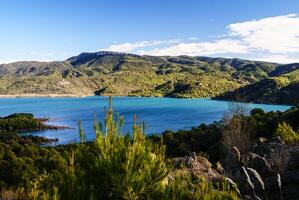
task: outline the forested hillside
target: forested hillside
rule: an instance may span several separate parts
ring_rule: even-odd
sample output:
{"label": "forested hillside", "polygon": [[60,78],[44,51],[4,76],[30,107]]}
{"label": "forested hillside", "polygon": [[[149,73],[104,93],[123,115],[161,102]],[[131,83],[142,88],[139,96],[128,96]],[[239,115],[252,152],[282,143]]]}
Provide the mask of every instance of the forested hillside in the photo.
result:
{"label": "forested hillside", "polygon": [[[74,95],[79,96],[90,95],[151,96],[192,97],[215,97],[221,96],[222,99],[228,99],[235,95],[222,95],[236,90],[237,96],[241,96],[238,89],[245,87],[246,93],[250,97],[241,97],[246,101],[252,101],[271,103],[293,103],[295,100],[286,100],[279,97],[286,92],[293,94],[294,90],[299,79],[298,72],[298,64],[281,65],[273,63],[250,61],[238,59],[215,58],[203,57],[177,56],[143,56],[131,54],[108,52],[98,52],[94,53],[84,53],[70,58],[65,61],[55,62],[20,62],[0,65],[0,94],[5,95],[16,95],[33,94],[49,95],[53,94],[62,95]],[[260,84],[272,93],[275,94],[275,98],[270,95],[270,97],[259,94],[259,98],[253,98],[254,94],[246,89],[252,84],[255,89]],[[287,87],[278,92],[272,89],[270,81],[284,80],[283,87]],[[259,88],[263,94],[267,92]],[[279,91],[282,88],[278,86]]]}
{"label": "forested hillside", "polygon": [[[229,91],[219,96],[215,97],[215,99],[226,100],[240,101],[251,102],[263,103],[278,104],[282,104],[295,105],[299,103],[299,69],[295,69],[295,70],[285,74],[276,70],[272,72],[272,75],[277,74],[281,76],[263,79],[260,81],[245,86],[237,89],[233,91]],[[284,69],[288,71],[291,69]]]}

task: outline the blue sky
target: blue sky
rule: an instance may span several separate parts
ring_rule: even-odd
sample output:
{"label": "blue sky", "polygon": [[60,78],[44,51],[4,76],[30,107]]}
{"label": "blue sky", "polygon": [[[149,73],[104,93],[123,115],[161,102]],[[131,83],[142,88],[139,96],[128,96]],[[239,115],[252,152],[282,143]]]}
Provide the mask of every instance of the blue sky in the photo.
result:
{"label": "blue sky", "polygon": [[0,63],[28,60],[38,60],[43,61],[62,60],[82,52],[90,52],[102,50],[129,52],[140,54],[159,55],[178,55],[236,57],[247,59],[261,60],[285,63],[290,62],[299,62],[299,0],[293,0],[149,0],[33,0],[0,0]]}

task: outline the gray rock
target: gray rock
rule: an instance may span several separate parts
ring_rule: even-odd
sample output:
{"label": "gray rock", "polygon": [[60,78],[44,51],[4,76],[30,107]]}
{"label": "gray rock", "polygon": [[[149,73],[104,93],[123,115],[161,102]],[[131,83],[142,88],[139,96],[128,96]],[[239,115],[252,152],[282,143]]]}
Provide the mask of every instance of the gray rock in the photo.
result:
{"label": "gray rock", "polygon": [[249,153],[249,156],[247,161],[248,165],[249,166],[254,169],[260,174],[264,177],[266,177],[271,176],[276,174],[276,173],[268,162],[265,158],[253,153]]}

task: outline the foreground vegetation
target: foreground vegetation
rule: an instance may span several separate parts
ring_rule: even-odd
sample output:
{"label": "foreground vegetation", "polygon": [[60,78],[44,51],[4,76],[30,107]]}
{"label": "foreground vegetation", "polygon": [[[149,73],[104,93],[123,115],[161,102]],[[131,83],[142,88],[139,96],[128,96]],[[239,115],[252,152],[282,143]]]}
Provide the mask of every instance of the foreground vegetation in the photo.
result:
{"label": "foreground vegetation", "polygon": [[[225,175],[238,183],[238,186],[244,198],[255,199],[295,199],[298,197],[299,181],[297,174],[299,169],[299,162],[298,158],[299,154],[299,106],[291,108],[284,112],[270,112],[266,113],[260,109],[254,109],[247,115],[248,110],[244,104],[236,103],[232,103],[230,107],[230,111],[225,115],[222,121],[216,122],[209,125],[203,124],[190,130],[181,130],[176,132],[170,131],[166,131],[162,134],[163,142],[166,146],[166,150],[167,156],[174,157],[195,153],[206,157],[214,163],[216,169],[225,169]],[[151,135],[152,141],[159,141],[160,137],[156,135]]]}
{"label": "foreground vegetation", "polygon": [[[242,115],[249,109],[244,104],[236,103],[231,103],[231,110],[228,112],[234,115],[240,115],[240,110],[242,110],[240,118],[234,118],[228,121],[225,117],[222,121],[211,123],[213,124],[202,124],[189,130],[182,130],[175,132],[169,130],[162,133],[163,141],[167,148],[167,155],[172,157],[183,156],[191,152],[202,153],[209,156],[210,161],[217,161],[223,159],[225,156],[223,140],[224,131],[233,132],[229,129],[240,129],[238,134],[245,134],[244,138],[240,138],[238,142],[233,145],[240,149],[244,148],[244,144],[245,140],[249,140],[253,143],[256,139],[261,138],[270,139],[276,136],[280,136],[286,143],[298,143],[299,131],[299,106],[290,109],[284,112],[277,111],[265,112],[261,109],[252,109],[249,116]],[[157,135],[152,135],[151,138],[155,141],[159,141],[161,138]],[[241,126],[239,127],[233,127],[235,126]]]}
{"label": "foreground vegetation", "polygon": [[2,191],[1,199],[97,199],[239,199],[237,192],[225,179],[221,180],[216,184],[207,181],[203,178],[195,177],[183,168],[179,171],[175,170],[170,159],[165,155],[165,146],[160,142],[153,142],[144,135],[143,126],[135,121],[133,126],[132,135],[126,135],[121,132],[123,119],[113,113],[111,105],[105,120],[105,125],[94,122],[95,140],[90,143],[85,143],[85,135],[80,127],[80,133],[81,143],[55,147],[39,147],[33,143],[21,144],[13,137],[8,137],[9,133],[0,133],[7,136],[0,139],[0,186]]}
{"label": "foreground vegetation", "polygon": [[[84,132],[80,126],[80,143],[53,147],[39,147],[40,140],[32,136],[22,137],[15,133],[0,133],[0,186],[1,192],[0,199],[118,199],[266,199],[295,199],[298,187],[296,175],[299,168],[298,158],[299,148],[299,105],[284,112],[270,112],[266,113],[260,109],[254,109],[247,115],[247,107],[239,103],[231,104],[229,110],[222,120],[209,125],[204,124],[186,131],[182,130],[177,132],[165,131],[161,136],[153,135],[149,137],[145,136],[143,124],[134,120],[131,134],[122,133],[124,119],[117,114],[113,113],[111,98],[110,105],[103,124],[94,121],[95,140],[91,142],[86,142]],[[33,117],[27,114],[17,114],[13,116]]]}

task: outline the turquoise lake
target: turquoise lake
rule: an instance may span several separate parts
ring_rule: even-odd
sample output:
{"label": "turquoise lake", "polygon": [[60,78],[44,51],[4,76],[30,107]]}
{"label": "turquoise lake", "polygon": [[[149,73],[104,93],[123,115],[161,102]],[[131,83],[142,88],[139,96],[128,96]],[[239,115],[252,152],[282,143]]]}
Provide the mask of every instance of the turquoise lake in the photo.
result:
{"label": "turquoise lake", "polygon": [[[210,123],[221,119],[229,107],[229,103],[224,101],[218,101],[207,99],[190,99],[143,97],[113,97],[113,110],[125,118],[125,125],[123,129],[124,134],[132,130],[133,116],[135,113],[139,122],[145,121],[146,129],[147,134],[160,133],[167,129],[177,130],[182,129],[189,129],[202,123]],[[33,113],[37,117],[45,117],[50,119],[48,123],[56,125],[68,126],[72,129],[31,132],[30,134],[52,138],[59,138],[58,144],[62,144],[79,141],[78,126],[77,127],[78,119],[82,121],[84,131],[88,141],[94,138],[93,124],[94,112],[96,111],[97,120],[102,121],[104,117],[105,109],[108,105],[108,97],[85,97],[83,98],[0,98],[0,117],[19,112]],[[261,108],[267,111],[283,111],[289,108],[289,106],[277,105],[249,104],[248,108]]]}

